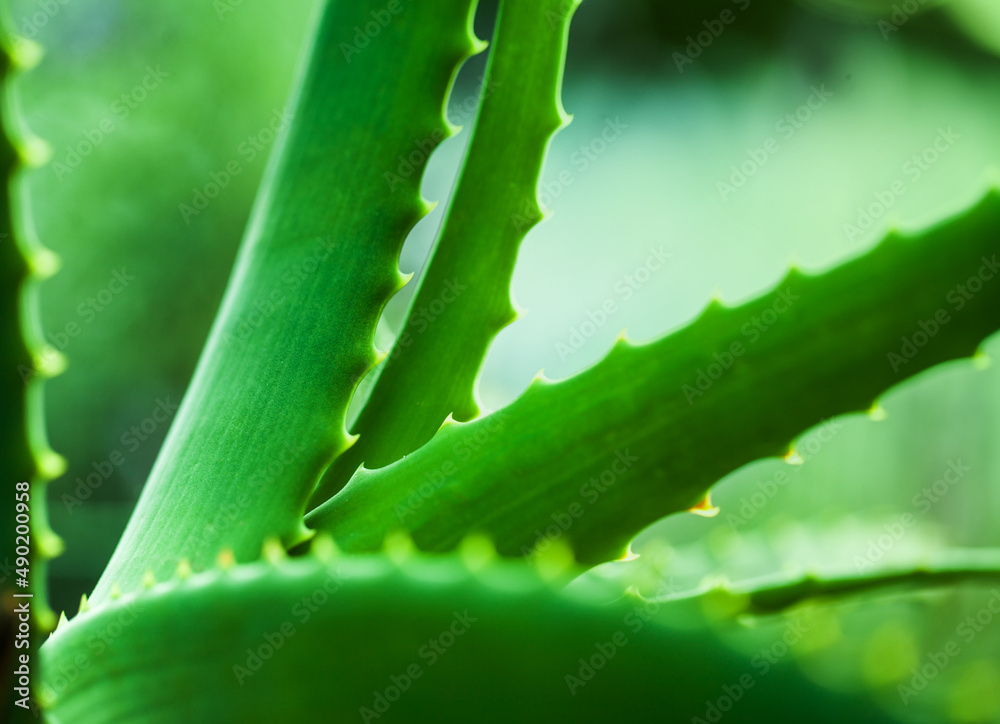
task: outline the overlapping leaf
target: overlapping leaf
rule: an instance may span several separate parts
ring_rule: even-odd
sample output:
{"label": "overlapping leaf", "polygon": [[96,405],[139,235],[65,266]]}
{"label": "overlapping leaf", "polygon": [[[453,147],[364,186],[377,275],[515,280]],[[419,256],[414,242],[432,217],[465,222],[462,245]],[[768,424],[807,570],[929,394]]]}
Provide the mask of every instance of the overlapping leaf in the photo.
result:
{"label": "overlapping leaf", "polygon": [[1000,195],[993,190],[974,208],[933,228],[909,236],[893,233],[872,251],[816,277],[793,271],[769,293],[734,308],[714,302],[694,323],[658,341],[638,346],[621,339],[605,360],[581,374],[556,384],[539,378],[509,407],[469,423],[445,425],[431,442],[403,460],[377,471],[361,471],[339,495],[307,516],[309,526],[329,531],[346,550],[375,550],[389,530],[410,530],[419,546],[433,550],[449,549],[471,530],[488,533],[504,555],[527,555],[537,544],[556,537],[571,544],[580,562],[592,564],[621,557],[631,539],[645,526],[666,515],[694,507],[714,482],[741,466],[759,458],[785,455],[795,436],[835,415],[868,410],[885,390],[940,362],[973,355],[985,338],[1000,327],[1000,248]]}
{"label": "overlapping leaf", "polygon": [[536,572],[524,564],[488,560],[471,548],[463,557],[354,556],[322,561],[313,556],[212,571],[156,585],[81,614],[54,635],[44,649],[46,672],[42,696],[52,722],[319,721],[410,722],[615,721],[638,717],[687,722],[705,715],[729,686],[751,679],[754,689],[726,717],[733,722],[887,721],[858,697],[825,691],[806,681],[792,665],[775,666],[762,676],[750,657],[734,652],[717,639],[699,605],[668,606],[630,598],[600,606],[612,593],[600,586],[569,593],[552,590]]}
{"label": "overlapping leaf", "polygon": [[559,99],[569,22],[577,1],[547,0],[537,3],[509,2],[501,7],[483,85],[480,108],[466,160],[442,230],[409,311],[409,316],[386,362],[377,370],[378,378],[353,430],[361,439],[331,465],[314,497],[313,505],[320,504],[342,488],[362,462],[369,468],[384,467],[425,444],[448,416],[464,422],[480,414],[474,390],[480,367],[496,334],[516,316],[510,300],[509,286],[519,245],[529,229],[543,217],[535,192],[551,135],[568,121]]}
{"label": "overlapping leaf", "polygon": [[[186,556],[197,569],[211,561],[222,546],[230,546],[241,561],[256,555],[264,538],[277,535],[290,544],[308,536],[300,521],[307,498],[330,459],[350,445],[343,422],[356,382],[376,363],[373,335],[379,311],[403,282],[396,260],[406,234],[427,209],[419,196],[419,180],[429,151],[449,133],[442,106],[460,62],[480,48],[470,31],[472,0],[455,0],[394,4],[366,0],[358,3],[323,2],[313,44],[294,99],[286,111],[287,132],[272,159],[223,303],[197,370],[128,527],[94,594],[104,599],[116,581],[124,586],[136,583],[148,567],[161,574]],[[389,194],[384,176],[416,143],[423,151],[394,194]]]}

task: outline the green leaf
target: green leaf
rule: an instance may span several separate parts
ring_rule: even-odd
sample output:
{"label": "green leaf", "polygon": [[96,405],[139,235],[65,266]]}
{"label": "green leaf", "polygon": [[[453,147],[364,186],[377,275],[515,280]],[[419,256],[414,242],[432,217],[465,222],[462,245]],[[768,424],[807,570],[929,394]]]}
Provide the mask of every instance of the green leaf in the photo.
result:
{"label": "green leaf", "polygon": [[360,440],[331,465],[310,503],[316,507],[341,489],[363,462],[369,468],[384,467],[425,444],[448,416],[463,422],[480,414],[474,390],[480,367],[496,334],[516,317],[510,298],[509,288],[518,249],[528,230],[542,218],[536,190],[546,150],[554,133],[569,121],[559,101],[569,22],[577,1],[546,0],[536,3],[508,2],[501,5],[472,140],[447,217],[404,325],[389,357],[376,372],[378,379],[354,427]]}
{"label": "green leaf", "polygon": [[721,595],[735,598],[731,608],[754,614],[770,614],[786,610],[805,601],[819,599],[829,601],[883,589],[952,587],[958,584],[977,583],[984,586],[1000,582],[1000,549],[973,548],[948,550],[915,566],[903,567],[875,567],[869,561],[872,571],[835,574],[808,574],[790,577],[784,574],[742,581],[736,584],[719,584],[700,590],[656,599],[665,603],[698,598],[708,595]]}
{"label": "green leaf", "polygon": [[461,558],[389,555],[343,557],[324,562],[313,556],[204,572],[110,601],[63,624],[41,651],[44,675],[40,697],[54,723],[309,721],[415,722],[618,721],[642,714],[654,721],[690,722],[724,694],[723,688],[751,678],[753,690],[726,717],[732,722],[888,721],[859,697],[821,690],[784,662],[760,674],[751,654],[736,653],[716,638],[714,618],[689,605],[666,606],[629,597],[607,604],[610,591],[598,585],[569,592],[553,590],[531,567],[519,562],[496,562],[470,545]]}
{"label": "green leaf", "polygon": [[113,584],[134,585],[148,568],[161,575],[186,556],[195,570],[208,564],[222,547],[232,548],[238,560],[254,559],[264,539],[275,535],[291,545],[309,535],[300,522],[307,498],[330,460],[350,444],[343,422],[356,382],[376,363],[373,334],[382,306],[405,283],[396,263],[403,239],[427,208],[418,193],[426,155],[388,200],[385,173],[418,142],[430,149],[450,133],[442,108],[460,62],[480,48],[471,33],[472,0],[437,0],[387,5],[381,0],[323,3],[311,52],[299,82],[287,133],[277,143],[219,314],[192,381],[128,527],[94,594],[97,600],[106,598]]}
{"label": "green leaf", "polygon": [[[55,254],[41,246],[27,220],[21,174],[24,167],[43,162],[46,147],[23,128],[11,80],[39,59],[41,50],[31,41],[12,38],[0,27],[0,83],[2,87],[2,131],[0,135],[0,175],[3,181],[3,192],[0,196],[0,315],[4,321],[0,330],[0,364],[3,370],[3,409],[0,415],[0,457],[5,493],[0,509],[8,547],[3,553],[5,569],[0,577],[0,603],[3,631],[14,631],[14,610],[16,593],[30,593],[33,619],[43,630],[51,628],[56,621],[46,602],[46,561],[62,552],[62,543],[49,526],[46,513],[45,483],[63,473],[66,462],[49,447],[44,426],[43,381],[62,372],[66,362],[60,353],[45,343],[38,315],[38,288],[42,281],[56,272],[59,262]],[[30,566],[17,564],[16,547],[21,546],[19,526],[27,524],[30,531]],[[19,586],[18,580],[27,580],[28,586]]]}
{"label": "green leaf", "polygon": [[604,360],[580,375],[555,384],[539,378],[509,407],[470,423],[446,425],[430,443],[403,460],[376,471],[361,471],[341,493],[306,517],[309,526],[330,532],[346,551],[376,549],[387,531],[405,527],[424,550],[449,549],[471,530],[489,534],[503,555],[531,554],[533,547],[553,537],[569,542],[580,562],[592,564],[621,557],[633,535],[660,517],[696,506],[714,482],[743,465],[762,457],[783,455],[794,436],[834,415],[866,410],[886,389],[938,363],[972,355],[985,337],[1000,327],[1000,281],[996,270],[997,238],[1000,227],[1000,194],[994,191],[966,213],[909,238],[894,233],[871,252],[815,277],[794,270],[771,292],[735,308],[714,301],[694,323],[658,341],[638,347],[622,339]]}

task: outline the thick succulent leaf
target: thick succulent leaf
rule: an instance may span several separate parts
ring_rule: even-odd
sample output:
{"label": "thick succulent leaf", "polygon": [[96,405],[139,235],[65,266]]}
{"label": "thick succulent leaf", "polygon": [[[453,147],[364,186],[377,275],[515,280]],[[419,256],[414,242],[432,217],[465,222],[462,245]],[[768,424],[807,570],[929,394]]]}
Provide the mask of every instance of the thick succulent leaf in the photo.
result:
{"label": "thick succulent leaf", "polygon": [[[44,161],[45,146],[21,127],[15,95],[9,81],[18,69],[25,69],[39,58],[40,50],[34,43],[9,37],[0,28],[0,68],[2,127],[0,134],[0,176],[4,185],[0,200],[0,335],[0,365],[3,371],[3,406],[0,415],[0,454],[4,491],[0,509],[5,545],[0,557],[0,637],[12,644],[17,625],[14,607],[27,601],[14,596],[28,594],[33,622],[45,630],[56,622],[47,606],[45,588],[46,560],[61,552],[62,543],[48,526],[44,483],[62,473],[65,461],[49,448],[44,430],[42,397],[44,380],[60,372],[66,363],[58,352],[44,343],[38,318],[37,297],[38,285],[58,268],[58,258],[39,244],[27,219],[21,176],[23,165]],[[16,551],[30,541],[30,556],[18,556]],[[21,537],[26,524],[31,535]]]}
{"label": "thick succulent leaf", "polygon": [[271,162],[220,312],[190,386],[124,536],[94,595],[104,599],[114,582],[133,585],[149,567],[161,575],[185,555],[196,569],[209,563],[222,546],[232,547],[238,560],[252,559],[269,535],[294,543],[307,535],[300,521],[307,499],[330,459],[350,444],[343,422],[356,383],[376,362],[373,331],[384,303],[403,283],[396,260],[406,234],[426,210],[418,189],[424,163],[418,163],[389,199],[383,174],[418,142],[431,149],[450,133],[442,106],[459,64],[479,47],[470,31],[473,0],[442,0],[398,4],[323,2],[313,44],[288,121],[290,126]]}
{"label": "thick succulent leaf", "polygon": [[339,495],[307,516],[308,525],[331,532],[343,549],[376,549],[387,531],[405,527],[423,549],[449,549],[469,531],[487,532],[504,555],[527,554],[554,536],[570,543],[581,563],[595,563],[621,557],[633,535],[658,518],[696,506],[713,482],[754,459],[785,454],[794,436],[836,414],[867,410],[886,389],[938,363],[974,354],[984,338],[1000,327],[1000,285],[996,240],[1000,225],[1000,195],[993,191],[969,211],[914,236],[893,233],[871,252],[815,277],[794,270],[769,293],[735,308],[714,302],[694,323],[658,341],[636,346],[622,339],[604,360],[578,376],[555,384],[540,378],[511,406],[467,424],[447,424],[430,443],[403,460],[378,471],[361,471]]}
{"label": "thick succulent leaf", "polygon": [[42,649],[45,667],[41,698],[53,723],[316,721],[412,722],[619,721],[635,716],[687,723],[705,717],[708,706],[749,678],[753,687],[727,715],[727,721],[757,722],[842,721],[881,722],[887,720],[859,698],[823,690],[806,681],[792,665],[775,665],[762,673],[751,656],[735,652],[719,641],[700,605],[664,606],[629,597],[606,605],[608,591],[599,586],[570,592],[552,590],[532,568],[521,562],[496,563],[468,551],[465,558],[350,556],[323,562],[314,557],[244,565],[224,571],[209,571],[106,602],[61,627]]}
{"label": "thick succulent leaf", "polygon": [[715,594],[725,595],[737,601],[732,607],[754,614],[767,614],[782,611],[808,600],[819,599],[831,600],[887,588],[921,588],[952,587],[958,584],[972,583],[986,586],[1000,582],[1000,549],[953,549],[940,554],[916,566],[906,567],[882,567],[861,573],[854,571],[846,573],[767,576],[741,582],[737,585],[722,583],[712,584],[701,590],[659,597],[660,602],[674,602]]}
{"label": "thick succulent leaf", "polygon": [[[46,601],[46,561],[60,553],[63,545],[48,525],[45,483],[63,473],[66,462],[49,448],[44,428],[43,381],[61,371],[65,364],[62,355],[44,343],[38,316],[37,295],[39,283],[56,271],[59,259],[39,243],[27,218],[21,174],[24,165],[44,161],[45,146],[21,127],[16,97],[9,83],[17,70],[29,68],[40,56],[40,48],[27,40],[11,38],[0,28],[0,177],[4,186],[0,199],[0,303],[0,367],[3,371],[3,406],[0,415],[0,469],[4,478],[0,517],[5,547],[0,554],[0,637],[3,643],[4,674],[0,682],[8,693],[0,705],[5,721],[30,721],[39,715],[34,701],[15,688],[14,653],[24,653],[25,640],[34,648],[42,631],[51,629],[56,620]],[[20,613],[27,606],[30,618],[23,622]]]}
{"label": "thick succulent leaf", "polygon": [[[388,359],[377,370],[378,379],[352,431],[361,438],[331,465],[315,494],[312,505],[319,505],[341,489],[363,462],[369,468],[385,467],[426,443],[449,415],[463,422],[480,414],[474,390],[480,367],[496,334],[516,317],[508,292],[518,249],[527,231],[543,217],[535,193],[545,153],[553,134],[569,120],[559,101],[569,22],[577,1],[547,0],[538,3],[506,2],[501,5],[471,144],[447,216],[403,328]],[[390,185],[400,182],[392,175]]]}

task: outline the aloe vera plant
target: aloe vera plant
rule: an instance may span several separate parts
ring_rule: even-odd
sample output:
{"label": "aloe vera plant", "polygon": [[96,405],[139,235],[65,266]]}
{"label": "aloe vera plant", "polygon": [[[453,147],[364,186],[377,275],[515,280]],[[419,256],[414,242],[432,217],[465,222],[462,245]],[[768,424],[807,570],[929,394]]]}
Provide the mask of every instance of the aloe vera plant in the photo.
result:
{"label": "aloe vera plant", "polygon": [[[976,204],[917,233],[890,232],[876,247],[820,274],[792,270],[771,290],[739,306],[713,301],[689,324],[659,339],[639,344],[622,335],[602,361],[559,382],[538,376],[512,404],[487,414],[476,393],[481,367],[495,336],[518,316],[508,291],[521,241],[545,215],[535,193],[550,139],[570,121],[560,99],[569,25],[580,0],[502,0],[469,145],[449,207],[395,347],[380,355],[373,340],[384,304],[407,282],[397,263],[404,239],[430,206],[419,194],[422,173],[433,148],[455,132],[443,110],[459,67],[488,46],[472,33],[475,0],[322,2],[288,113],[290,122],[274,148],[223,301],[194,376],[123,537],[95,589],[70,619],[52,617],[40,595],[32,602],[37,630],[56,629],[40,648],[41,676],[14,706],[40,707],[51,722],[304,721],[616,721],[645,714],[659,721],[892,721],[862,696],[831,693],[791,666],[731,647],[728,637],[747,617],[775,627],[786,644],[798,635],[801,602],[893,587],[997,582],[1000,558],[991,551],[965,551],[907,568],[876,567],[847,576],[807,575],[639,594],[640,575],[582,575],[588,568],[629,557],[629,544],[648,524],[675,513],[715,514],[709,491],[725,475],[759,458],[794,456],[795,438],[842,415],[870,412],[885,391],[943,362],[973,357],[1000,326],[997,239],[1000,234],[1000,191],[991,188]],[[31,491],[32,578],[60,546],[45,522],[43,484],[61,473],[59,457],[45,445],[39,406],[42,380],[62,365],[41,343],[33,306],[37,282],[55,269],[12,190],[4,208],[3,255],[6,368],[24,372],[7,384],[16,413],[5,417],[3,445],[11,476]],[[9,106],[3,156],[10,188],[17,190],[17,150],[32,148]],[[368,374],[374,380],[348,429],[348,407]],[[6,67],[31,58],[30,45],[7,43]]]}

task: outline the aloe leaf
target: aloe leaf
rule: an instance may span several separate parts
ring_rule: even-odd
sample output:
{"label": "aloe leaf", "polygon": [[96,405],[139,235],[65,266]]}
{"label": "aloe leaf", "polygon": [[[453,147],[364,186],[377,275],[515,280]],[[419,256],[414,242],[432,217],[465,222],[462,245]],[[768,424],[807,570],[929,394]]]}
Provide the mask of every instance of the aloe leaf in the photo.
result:
{"label": "aloe leaf", "polygon": [[[569,592],[551,588],[539,574],[523,562],[496,562],[470,546],[461,557],[406,556],[401,553],[322,559],[313,556],[256,563],[174,579],[93,607],[62,626],[42,649],[45,676],[40,696],[52,722],[303,721],[413,722],[618,721],[630,715],[650,715],[657,721],[693,721],[724,694],[722,686],[753,679],[753,689],[726,718],[734,722],[887,721],[860,697],[826,691],[806,681],[792,665],[774,666],[761,676],[750,655],[737,653],[717,639],[711,618],[688,606],[682,611],[630,597],[606,605],[608,591],[599,586]],[[184,666],[176,665],[178,651],[184,651]]]}
{"label": "aloe leaf", "polygon": [[[578,0],[547,0],[538,3],[506,2],[501,4],[479,109],[469,150],[445,221],[405,323],[388,358],[376,371],[378,378],[352,431],[361,438],[330,466],[312,500],[315,507],[340,490],[363,462],[369,468],[384,467],[425,444],[448,416],[463,422],[480,414],[474,388],[480,368],[495,335],[517,317],[508,292],[518,249],[528,230],[542,218],[536,190],[546,150],[554,133],[570,120],[561,107],[560,94],[569,22]],[[387,176],[392,192],[400,177],[394,174]]]}
{"label": "aloe leaf", "polygon": [[0,636],[4,641],[4,661],[9,662],[0,681],[7,693],[0,706],[5,721],[27,721],[38,717],[38,706],[22,687],[24,676],[15,674],[24,662],[14,654],[30,654],[45,631],[51,630],[57,621],[47,602],[47,561],[62,552],[62,542],[48,525],[45,484],[65,471],[65,460],[50,449],[44,429],[43,381],[62,372],[66,360],[44,341],[38,316],[38,286],[58,269],[58,257],[40,244],[28,219],[22,176],[24,167],[44,163],[47,147],[22,127],[17,97],[10,84],[19,71],[27,70],[40,58],[41,50],[34,42],[11,37],[0,23],[0,175],[4,181],[0,204],[0,330],[0,365],[4,371],[3,407],[0,416],[0,457],[4,491],[0,509],[5,545],[0,564]]}
{"label": "aloe leaf", "polygon": [[949,550],[917,565],[902,567],[882,567],[870,571],[833,574],[809,573],[790,577],[785,574],[761,577],[733,584],[718,582],[696,591],[660,597],[658,601],[666,603],[712,596],[722,596],[734,599],[726,608],[752,614],[773,614],[810,600],[838,601],[850,596],[889,589],[926,589],[967,584],[994,585],[1000,581],[1000,550],[987,548]]}
{"label": "aloe leaf", "polygon": [[746,304],[730,307],[714,301],[694,323],[652,344],[634,345],[622,338],[600,364],[558,384],[539,378],[509,407],[466,424],[447,423],[431,442],[403,460],[376,471],[361,471],[337,496],[307,516],[307,525],[330,532],[345,550],[375,550],[386,532],[400,527],[409,530],[420,547],[431,550],[449,549],[470,530],[491,535],[503,555],[526,555],[555,537],[571,544],[580,563],[592,564],[621,557],[633,535],[660,517],[697,506],[713,482],[754,459],[785,454],[794,436],[834,415],[870,409],[875,399],[890,387],[941,362],[974,354],[983,339],[1000,327],[1000,284],[996,268],[1000,194],[992,190],[977,206],[939,225],[909,237],[894,232],[872,251],[815,277],[794,270],[771,291]]}
{"label": "aloe leaf", "polygon": [[[48,526],[44,483],[62,474],[66,462],[49,447],[44,428],[43,381],[62,372],[66,360],[44,341],[38,317],[38,286],[58,269],[58,257],[40,244],[28,220],[21,176],[24,167],[44,162],[47,147],[21,126],[19,108],[11,83],[17,72],[29,68],[40,58],[41,50],[34,42],[12,38],[0,27],[0,79],[2,83],[2,131],[0,135],[0,172],[5,186],[0,205],[0,314],[3,318],[0,358],[4,372],[3,412],[0,416],[0,447],[5,489],[0,511],[7,534],[0,575],[0,588],[5,630],[10,624],[10,615],[15,605],[14,594],[32,594],[31,608],[37,623],[48,629],[56,622],[45,601],[45,561],[61,552],[62,543]],[[20,566],[16,552],[21,525],[29,525],[30,566]],[[17,572],[29,568],[28,577]],[[27,580],[28,586],[20,586],[18,580]]]}
{"label": "aloe leaf", "polygon": [[126,531],[94,594],[98,600],[107,596],[113,583],[135,584],[148,567],[161,575],[185,556],[196,569],[208,564],[223,546],[232,548],[238,560],[253,560],[263,540],[273,535],[292,545],[309,535],[300,522],[307,499],[329,461],[351,443],[343,422],[356,382],[376,364],[373,334],[382,306],[405,282],[398,269],[398,252],[407,233],[427,211],[418,191],[427,151],[388,201],[383,174],[418,143],[430,150],[450,133],[442,108],[460,62],[481,48],[471,33],[472,0],[416,2],[323,2],[311,52],[289,109],[287,133],[277,143],[219,314],[189,388]]}

